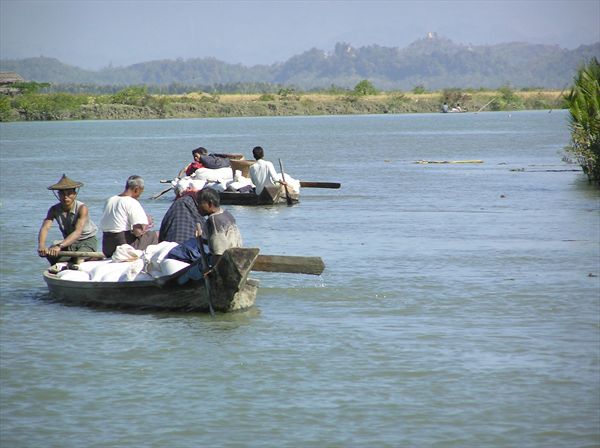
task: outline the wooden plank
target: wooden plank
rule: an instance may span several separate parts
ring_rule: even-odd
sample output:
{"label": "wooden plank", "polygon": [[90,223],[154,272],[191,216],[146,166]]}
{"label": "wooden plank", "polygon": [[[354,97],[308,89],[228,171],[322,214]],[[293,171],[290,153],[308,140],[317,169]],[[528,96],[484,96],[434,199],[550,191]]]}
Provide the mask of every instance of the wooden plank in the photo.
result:
{"label": "wooden plank", "polygon": [[300,181],[300,186],[304,188],[317,188],[334,189],[338,189],[341,187],[341,183],[329,182],[318,182],[304,181]]}
{"label": "wooden plank", "polygon": [[323,260],[319,257],[288,256],[280,255],[259,255],[252,268],[253,271],[293,273],[297,273],[313,275],[320,275],[323,271],[325,267]]}
{"label": "wooden plank", "polygon": [[86,259],[93,258],[97,258],[102,259],[106,258],[104,254],[101,252],[87,252],[65,251],[60,251],[58,256],[72,257]]}
{"label": "wooden plank", "polygon": [[[319,275],[324,271],[325,265],[321,257],[292,256],[280,255],[259,255],[251,269],[253,271],[271,272],[294,273],[313,275]],[[90,258],[105,259],[103,252],[83,252],[61,251],[59,255],[85,259]]]}

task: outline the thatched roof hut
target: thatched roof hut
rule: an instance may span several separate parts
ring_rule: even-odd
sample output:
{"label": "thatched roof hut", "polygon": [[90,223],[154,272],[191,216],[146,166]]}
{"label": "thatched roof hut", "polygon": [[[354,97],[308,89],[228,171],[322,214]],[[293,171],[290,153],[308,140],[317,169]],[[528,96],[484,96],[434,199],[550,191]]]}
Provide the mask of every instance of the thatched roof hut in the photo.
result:
{"label": "thatched roof hut", "polygon": [[11,86],[16,83],[25,82],[24,78],[15,72],[0,72],[0,94],[10,95],[14,95],[18,94],[20,90],[17,88]]}
{"label": "thatched roof hut", "polygon": [[0,72],[0,86],[2,86],[25,81],[20,75],[15,72]]}

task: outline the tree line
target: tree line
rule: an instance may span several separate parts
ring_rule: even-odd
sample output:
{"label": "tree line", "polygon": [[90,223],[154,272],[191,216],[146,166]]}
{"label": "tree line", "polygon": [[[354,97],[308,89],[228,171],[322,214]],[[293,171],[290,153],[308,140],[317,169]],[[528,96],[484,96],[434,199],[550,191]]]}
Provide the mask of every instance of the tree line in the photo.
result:
{"label": "tree line", "polygon": [[556,46],[516,43],[475,46],[457,44],[447,39],[437,37],[418,40],[404,48],[373,45],[357,48],[342,42],[335,45],[333,51],[328,52],[314,48],[294,56],[282,63],[248,66],[226,63],[215,58],[165,60],[140,63],[125,67],[109,67],[95,71],[86,70],[64,64],[55,59],[45,57],[0,61],[1,70],[17,72],[29,81],[50,82],[54,85],[106,86],[144,85],[159,89],[165,89],[163,93],[181,93],[182,86],[194,86],[204,91],[223,90],[236,85],[239,91],[252,92],[268,89],[273,85],[305,90],[324,89],[332,85],[350,89],[363,79],[369,79],[377,88],[385,90],[408,90],[420,84],[428,90],[438,90],[451,87],[464,88],[472,87],[494,89],[509,83],[518,88],[530,86],[561,89],[571,81],[581,61],[600,56],[600,42],[570,50],[562,49]]}

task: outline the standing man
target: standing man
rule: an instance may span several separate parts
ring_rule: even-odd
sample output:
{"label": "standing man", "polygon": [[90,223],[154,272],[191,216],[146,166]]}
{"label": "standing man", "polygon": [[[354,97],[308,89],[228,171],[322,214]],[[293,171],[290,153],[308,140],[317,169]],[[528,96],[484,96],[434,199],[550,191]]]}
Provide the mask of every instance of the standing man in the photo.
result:
{"label": "standing man", "polygon": [[252,149],[253,156],[257,161],[249,169],[250,177],[256,189],[256,194],[260,195],[265,187],[274,186],[277,184],[286,185],[284,182],[278,180],[278,177],[272,162],[264,160],[264,151],[262,147],[257,146]]}
{"label": "standing man", "polygon": [[144,181],[140,176],[132,175],[127,179],[124,191],[120,194],[109,198],[106,202],[101,222],[101,228],[103,232],[103,239],[102,250],[106,257],[111,257],[119,245],[128,244],[139,250],[144,250],[150,245],[159,243],[157,233],[149,230],[150,225],[147,215],[138,200],[144,190]]}
{"label": "standing man", "polygon": [[[89,217],[89,209],[84,203],[77,200],[78,189],[83,186],[83,183],[74,181],[63,174],[59,182],[48,187],[57,197],[59,202],[50,208],[40,228],[38,236],[38,256],[47,258],[51,265],[61,261],[68,261],[71,257],[59,257],[60,250],[79,252],[95,252],[97,247],[97,227]],[[46,247],[46,240],[52,221],[56,219],[64,240],[55,242],[52,246]]]}

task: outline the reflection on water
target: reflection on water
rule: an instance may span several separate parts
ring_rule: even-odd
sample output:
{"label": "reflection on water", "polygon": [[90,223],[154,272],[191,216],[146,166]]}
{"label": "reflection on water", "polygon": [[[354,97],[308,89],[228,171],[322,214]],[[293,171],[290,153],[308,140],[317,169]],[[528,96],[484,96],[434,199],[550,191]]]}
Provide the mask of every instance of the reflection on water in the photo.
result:
{"label": "reflection on water", "polygon": [[[3,446],[434,446],[591,446],[600,445],[599,410],[600,192],[562,161],[560,153],[569,137],[565,112],[537,112],[421,115],[98,122],[18,123],[0,124],[0,241],[1,245],[0,308],[0,441]],[[148,182],[142,204],[158,223],[171,202],[168,194],[153,202],[149,196],[163,189],[158,180],[174,176],[188,160],[191,149],[202,145],[216,152],[242,152],[248,157],[254,145],[264,146],[270,159],[282,158],[290,175],[303,180],[342,182],[341,190],[306,189],[296,207],[231,207],[248,247],[260,247],[262,254],[322,256],[327,268],[320,277],[256,272],[260,287],[255,309],[229,314],[115,311],[57,304],[48,295],[40,273],[47,263],[35,253],[37,230],[54,199],[46,189],[64,173],[85,183],[80,196],[98,223],[105,198],[120,192],[127,176],[140,173]],[[415,164],[416,160],[467,160],[482,159],[482,164]],[[44,168],[23,187],[23,166],[37,165],[42,159]],[[556,171],[510,171],[533,166]]]}

